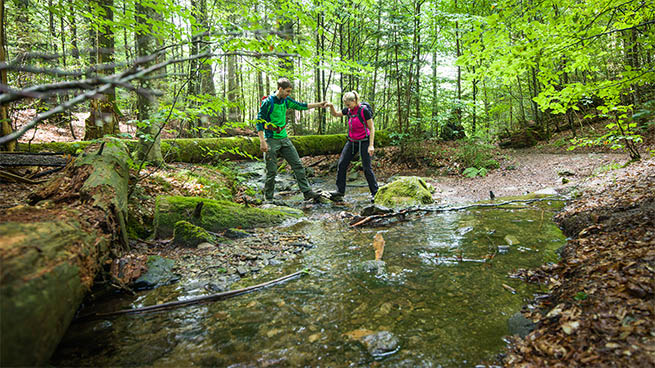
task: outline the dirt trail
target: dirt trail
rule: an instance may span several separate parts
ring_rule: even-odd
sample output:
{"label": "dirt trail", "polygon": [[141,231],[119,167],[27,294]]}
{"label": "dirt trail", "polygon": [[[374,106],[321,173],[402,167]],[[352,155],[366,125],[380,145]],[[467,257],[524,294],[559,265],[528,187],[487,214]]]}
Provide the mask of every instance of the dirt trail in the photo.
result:
{"label": "dirt trail", "polygon": [[[444,203],[457,203],[490,199],[490,190],[496,197],[515,196],[550,188],[560,193],[569,191],[590,181],[594,176],[624,164],[629,158],[624,154],[598,153],[586,153],[582,154],[570,153],[539,153],[518,150],[513,152],[508,152],[506,162],[501,165],[501,169],[490,171],[486,177],[469,178],[458,176],[447,176],[433,177],[430,181],[437,189],[437,195]],[[569,180],[565,185],[563,179]]]}

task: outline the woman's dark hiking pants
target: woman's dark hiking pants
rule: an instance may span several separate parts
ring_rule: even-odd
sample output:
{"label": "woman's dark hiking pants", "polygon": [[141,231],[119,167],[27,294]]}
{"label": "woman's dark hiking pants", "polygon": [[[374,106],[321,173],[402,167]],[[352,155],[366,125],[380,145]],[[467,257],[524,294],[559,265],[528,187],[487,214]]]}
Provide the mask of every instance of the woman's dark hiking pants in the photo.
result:
{"label": "woman's dark hiking pants", "polygon": [[348,140],[341,153],[338,163],[338,168],[336,184],[338,193],[344,194],[346,187],[346,175],[349,164],[356,155],[356,150],[358,150],[362,161],[362,165],[369,189],[372,195],[376,194],[378,190],[378,185],[374,174],[371,167],[371,158],[368,152],[369,140],[367,139],[362,141],[354,142]]}

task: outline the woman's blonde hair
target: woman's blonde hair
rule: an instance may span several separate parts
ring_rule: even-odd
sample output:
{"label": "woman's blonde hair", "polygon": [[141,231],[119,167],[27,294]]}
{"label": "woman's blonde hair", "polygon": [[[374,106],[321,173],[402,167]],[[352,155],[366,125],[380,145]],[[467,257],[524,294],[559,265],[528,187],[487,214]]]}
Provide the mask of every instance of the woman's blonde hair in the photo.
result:
{"label": "woman's blonde hair", "polygon": [[352,90],[354,91],[347,92],[344,94],[342,99],[344,103],[346,103],[352,101],[356,103],[359,103],[359,95],[356,91]]}

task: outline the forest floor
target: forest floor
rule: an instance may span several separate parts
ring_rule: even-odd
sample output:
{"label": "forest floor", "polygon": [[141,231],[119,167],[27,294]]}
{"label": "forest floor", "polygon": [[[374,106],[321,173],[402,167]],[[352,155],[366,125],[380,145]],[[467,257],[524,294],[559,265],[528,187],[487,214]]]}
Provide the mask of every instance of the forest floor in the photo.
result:
{"label": "forest floor", "polygon": [[[605,149],[589,148],[567,151],[569,133],[565,132],[533,148],[512,150],[494,150],[493,155],[501,166],[482,177],[468,178],[461,175],[462,165],[457,159],[457,152],[461,147],[459,142],[422,142],[402,153],[399,147],[378,148],[374,162],[374,171],[382,183],[397,175],[419,175],[427,178],[437,188],[436,199],[445,205],[489,199],[491,191],[498,197],[520,195],[546,189],[560,193],[577,194],[556,219],[570,239],[558,264],[545,266],[538,270],[521,270],[517,275],[529,281],[550,284],[551,296],[525,308],[524,315],[536,323],[535,330],[524,339],[512,338],[503,365],[514,367],[531,366],[655,366],[655,238],[655,159],[649,153],[655,149],[655,129],[650,128],[641,147],[642,161],[622,167],[628,160],[628,155]],[[178,163],[159,171],[161,175],[151,175],[141,183],[148,198],[154,198],[158,194],[201,195],[233,195],[235,200],[243,199],[243,193],[238,187],[229,189],[228,178],[206,167],[198,169],[194,165]],[[0,210],[20,204],[33,189],[33,184],[5,184],[0,185]],[[203,259],[213,251],[238,275],[244,258],[237,254],[220,254],[219,250],[203,251],[165,252],[168,256],[182,255],[189,264],[194,259]],[[313,168],[317,176],[335,177],[334,168],[338,155],[303,158],[304,164]],[[309,243],[308,239],[286,239],[275,234],[272,253],[282,253],[284,259],[298,252],[296,245]],[[34,141],[73,140],[66,129],[44,126],[40,135],[34,135]],[[248,251],[262,245],[257,235],[247,242],[255,244],[250,248],[238,248]],[[197,176],[226,184],[212,187],[205,181],[198,180]],[[141,208],[148,208],[152,203],[146,200]],[[160,244],[161,251],[170,248]],[[260,265],[253,265],[252,272]]]}

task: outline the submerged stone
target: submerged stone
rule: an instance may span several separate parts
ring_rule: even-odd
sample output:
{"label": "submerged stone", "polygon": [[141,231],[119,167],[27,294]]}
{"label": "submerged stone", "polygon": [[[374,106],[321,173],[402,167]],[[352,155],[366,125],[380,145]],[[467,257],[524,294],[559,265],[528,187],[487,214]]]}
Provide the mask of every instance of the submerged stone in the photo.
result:
{"label": "submerged stone", "polygon": [[422,178],[413,176],[411,177],[399,177],[395,180],[379,188],[374,200],[375,204],[390,207],[407,207],[417,205],[433,203],[432,192],[434,192],[434,188],[425,182]]}
{"label": "submerged stone", "polygon": [[385,268],[386,264],[384,261],[378,260],[367,260],[369,261],[365,261],[360,264],[361,270],[361,271],[371,273],[381,274],[385,272]]}
{"label": "submerged stone", "polygon": [[364,345],[369,353],[374,357],[383,357],[395,353],[399,348],[399,342],[397,338],[391,333],[387,331],[380,331],[363,337],[361,341]]}
{"label": "submerged stone", "polygon": [[175,262],[173,260],[164,258],[159,256],[149,256],[147,264],[148,269],[147,272],[137,279],[134,283],[134,288],[139,289],[150,289],[173,283],[179,280],[179,276],[173,273],[172,270]]}
{"label": "submerged stone", "polygon": [[525,317],[519,312],[517,312],[509,318],[508,322],[509,334],[512,335],[517,335],[524,339],[535,327],[535,323],[531,320]]}

